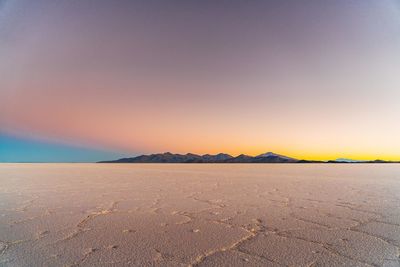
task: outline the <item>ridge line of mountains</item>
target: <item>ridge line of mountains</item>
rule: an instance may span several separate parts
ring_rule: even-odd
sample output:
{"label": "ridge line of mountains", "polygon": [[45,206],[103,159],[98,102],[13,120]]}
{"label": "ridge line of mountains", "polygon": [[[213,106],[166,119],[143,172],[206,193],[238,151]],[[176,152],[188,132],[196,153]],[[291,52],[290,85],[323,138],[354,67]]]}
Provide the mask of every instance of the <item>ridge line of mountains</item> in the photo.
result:
{"label": "ridge line of mountains", "polygon": [[400,163],[397,161],[385,161],[381,160],[363,161],[341,158],[334,160],[325,161],[305,160],[301,160],[270,152],[265,153],[257,156],[251,156],[242,154],[235,157],[228,154],[222,153],[211,155],[210,154],[200,155],[190,153],[184,154],[175,154],[168,152],[162,153],[146,155],[142,155],[134,157],[123,158],[115,160],[104,161],[100,161],[97,163]]}

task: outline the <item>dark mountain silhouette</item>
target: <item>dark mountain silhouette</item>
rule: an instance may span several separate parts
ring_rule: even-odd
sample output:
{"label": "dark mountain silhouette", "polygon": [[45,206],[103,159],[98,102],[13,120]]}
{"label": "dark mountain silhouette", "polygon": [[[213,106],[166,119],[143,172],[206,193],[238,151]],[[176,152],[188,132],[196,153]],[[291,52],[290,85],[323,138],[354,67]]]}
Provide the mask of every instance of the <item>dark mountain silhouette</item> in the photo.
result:
{"label": "dark mountain silhouette", "polygon": [[203,155],[199,155],[190,153],[184,154],[175,154],[168,152],[162,153],[147,155],[143,155],[135,157],[123,158],[115,160],[101,161],[98,163],[326,163],[351,164],[374,163],[400,163],[399,161],[390,161],[378,160],[363,161],[344,159],[340,158],[335,160],[324,161],[297,159],[269,152],[254,157],[248,155],[242,154],[238,156],[234,157],[228,154],[221,153],[214,155],[207,154]]}
{"label": "dark mountain silhouette", "polygon": [[252,163],[254,158],[255,157],[253,157],[246,155],[242,154],[236,157],[234,157],[225,161],[227,163]]}
{"label": "dark mountain silhouette", "polygon": [[200,157],[206,162],[214,162],[225,161],[230,159],[233,158],[231,155],[222,153],[218,153],[220,154],[214,155],[206,154]]}
{"label": "dark mountain silhouette", "polygon": [[182,154],[174,154],[169,152],[157,154],[145,155],[129,158],[123,158],[116,160],[106,161],[102,161],[99,163],[290,163],[297,162],[298,160],[270,152],[254,157],[242,154],[236,157],[234,157],[228,154],[221,153],[214,155],[207,154],[203,155],[198,155],[190,153],[184,155]]}
{"label": "dark mountain silhouette", "polygon": [[293,158],[278,154],[272,152],[268,152],[263,154],[262,154],[255,157],[254,160],[258,163],[291,163],[298,162],[298,160]]}

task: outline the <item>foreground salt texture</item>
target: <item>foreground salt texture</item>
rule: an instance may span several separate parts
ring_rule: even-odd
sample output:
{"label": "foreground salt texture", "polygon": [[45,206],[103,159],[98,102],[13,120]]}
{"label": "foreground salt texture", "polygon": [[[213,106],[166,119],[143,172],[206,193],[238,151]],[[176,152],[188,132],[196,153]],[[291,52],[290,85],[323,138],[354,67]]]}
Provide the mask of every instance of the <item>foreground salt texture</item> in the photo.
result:
{"label": "foreground salt texture", "polygon": [[0,164],[0,266],[284,266],[400,266],[399,252],[400,242],[400,165],[394,164],[329,165],[325,164],[262,164],[258,165],[244,164],[201,164],[195,165],[157,164]]}

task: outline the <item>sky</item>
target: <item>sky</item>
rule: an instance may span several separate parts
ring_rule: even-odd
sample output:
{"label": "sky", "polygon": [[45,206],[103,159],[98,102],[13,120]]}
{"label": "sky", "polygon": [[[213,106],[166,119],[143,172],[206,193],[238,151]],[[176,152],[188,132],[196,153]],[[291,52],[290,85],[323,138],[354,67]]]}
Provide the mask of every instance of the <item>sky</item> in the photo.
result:
{"label": "sky", "polygon": [[29,163],[34,162],[49,162],[53,163],[58,162],[91,162],[104,160],[106,158],[116,158],[121,156],[120,152],[107,151],[79,146],[75,146],[70,144],[65,144],[54,142],[49,142],[38,140],[32,140],[15,136],[11,136],[4,134],[0,134],[0,162],[19,162]]}
{"label": "sky", "polygon": [[346,158],[400,160],[400,0],[344,0],[326,1],[308,0],[244,1],[144,0],[140,1],[0,0],[0,161],[93,161],[132,155],[170,151],[177,153],[226,153],[255,155],[270,151],[302,159],[321,159]]}

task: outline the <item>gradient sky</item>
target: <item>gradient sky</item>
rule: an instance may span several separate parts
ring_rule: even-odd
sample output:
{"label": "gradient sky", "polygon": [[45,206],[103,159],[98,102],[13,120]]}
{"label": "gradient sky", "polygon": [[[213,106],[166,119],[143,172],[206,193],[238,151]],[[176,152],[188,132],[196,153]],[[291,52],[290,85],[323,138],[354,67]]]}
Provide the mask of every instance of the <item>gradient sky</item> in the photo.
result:
{"label": "gradient sky", "polygon": [[[50,157],[55,161],[93,161],[102,157],[170,151],[180,153],[206,153],[227,152],[235,155],[241,153],[253,155],[268,151],[309,159],[330,159],[340,157],[363,159],[400,159],[400,0],[346,0],[324,1],[320,0],[272,1],[168,1],[144,0],[140,1],[0,0],[0,134],[0,161],[35,161],[35,154],[27,156],[22,147],[44,147],[36,155],[38,162]],[[57,148],[61,145],[68,150],[68,157]],[[88,156],[79,156],[83,148]]]}
{"label": "gradient sky", "polygon": [[0,134],[0,162],[88,162],[104,160],[106,158],[116,158],[121,156],[120,152],[105,151],[64,144],[53,142],[34,140],[29,140],[15,136],[11,136],[4,134]]}

